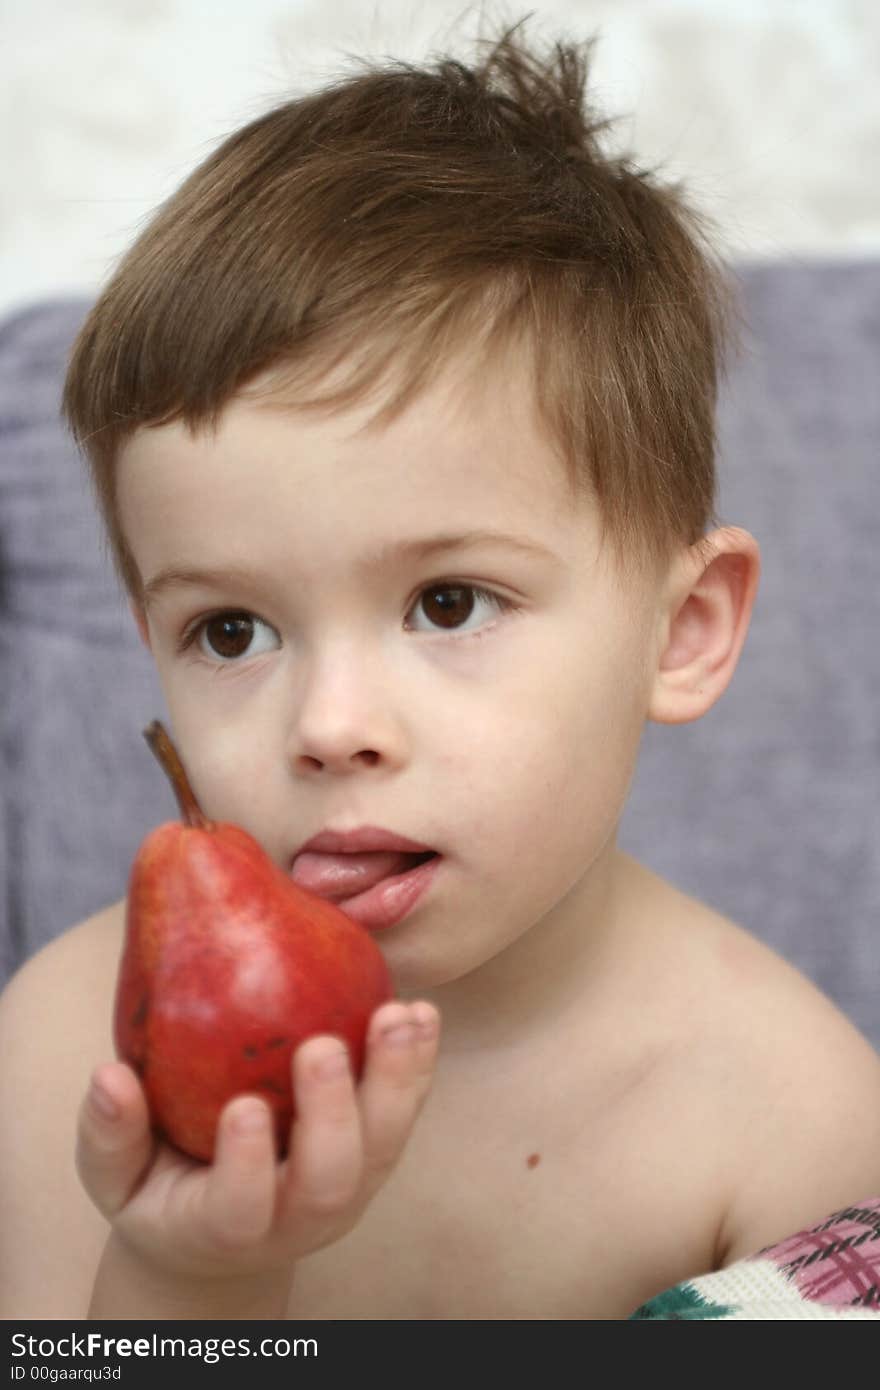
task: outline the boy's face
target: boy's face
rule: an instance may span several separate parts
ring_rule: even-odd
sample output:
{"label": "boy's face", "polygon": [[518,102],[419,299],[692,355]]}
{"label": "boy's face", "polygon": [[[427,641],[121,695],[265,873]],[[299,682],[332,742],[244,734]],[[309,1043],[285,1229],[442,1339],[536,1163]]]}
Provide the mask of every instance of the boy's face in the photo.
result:
{"label": "boy's face", "polygon": [[[214,572],[212,580],[159,585],[138,619],[158,666],[176,740],[205,813],[246,827],[285,871],[300,847],[323,828],[382,827],[430,846],[444,856],[430,888],[409,915],[377,936],[402,992],[442,985],[475,970],[544,919],[581,916],[611,855],[644,724],[657,660],[661,600],[647,580],[623,587],[608,556],[599,557],[597,516],[586,502],[573,503],[561,464],[536,426],[525,376],[513,372],[469,381],[470,394],[451,375],[422,395],[392,427],[357,437],[368,410],[318,417],[241,396],[226,410],[217,433],[192,436],[178,423],[136,433],[119,459],[119,517],[146,586],[167,569]],[[478,532],[518,537],[534,551],[487,539],[419,555],[419,543]],[[178,647],[198,621],[211,618],[184,651]]]}

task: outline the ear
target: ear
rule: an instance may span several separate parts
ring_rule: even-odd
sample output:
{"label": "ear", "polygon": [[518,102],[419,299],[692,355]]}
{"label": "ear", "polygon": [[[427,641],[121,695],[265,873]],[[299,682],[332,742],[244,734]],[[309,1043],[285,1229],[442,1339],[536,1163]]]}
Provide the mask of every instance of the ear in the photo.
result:
{"label": "ear", "polygon": [[703,553],[694,545],[671,568],[661,632],[660,654],[646,717],[658,723],[676,724],[694,721],[709,711],[730,683],[748,630],[760,576],[760,554],[758,543],[747,531],[734,527],[718,529],[702,541]]}
{"label": "ear", "polygon": [[129,604],[130,610],[142,641],[149,651],[151,649],[151,642],[148,625],[145,612],[143,608],[136,600],[132,599]]}

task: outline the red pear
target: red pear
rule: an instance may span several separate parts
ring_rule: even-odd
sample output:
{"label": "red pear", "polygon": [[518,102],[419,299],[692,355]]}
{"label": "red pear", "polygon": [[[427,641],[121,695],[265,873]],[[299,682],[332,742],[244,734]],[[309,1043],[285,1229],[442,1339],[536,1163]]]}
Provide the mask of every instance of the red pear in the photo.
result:
{"label": "red pear", "polygon": [[334,1033],[347,1043],[355,1076],[362,1071],[368,1018],[394,992],[384,958],[369,932],[331,903],[302,888],[276,866],[254,838],[235,824],[209,821],[200,810],[176,750],[160,722],[154,721],[143,734],[173,783],[184,821],[160,824],[143,839],[133,863],[129,883],[126,932],[115,998],[114,1035],[118,1055],[137,1071],[145,1090],[155,1128],[173,1144],[196,1159],[211,1161],[219,1112],[232,1097],[245,1092],[264,1096],[273,1110],[279,1154],[285,1155],[295,1107],[291,1084],[291,1054],[300,1041],[319,1033]]}

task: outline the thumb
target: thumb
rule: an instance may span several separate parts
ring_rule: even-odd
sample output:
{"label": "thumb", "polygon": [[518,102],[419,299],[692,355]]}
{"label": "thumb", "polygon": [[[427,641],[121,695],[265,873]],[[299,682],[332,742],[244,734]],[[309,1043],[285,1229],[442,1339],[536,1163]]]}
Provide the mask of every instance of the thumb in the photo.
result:
{"label": "thumb", "polygon": [[90,1087],[80,1106],[77,1129],[76,1152],[76,1168],[81,1181],[90,1198],[108,1220],[112,1220],[129,1199],[140,1178],[151,1162],[155,1146],[146,1098],[137,1076],[129,1065],[113,1062],[99,1065],[92,1073]]}

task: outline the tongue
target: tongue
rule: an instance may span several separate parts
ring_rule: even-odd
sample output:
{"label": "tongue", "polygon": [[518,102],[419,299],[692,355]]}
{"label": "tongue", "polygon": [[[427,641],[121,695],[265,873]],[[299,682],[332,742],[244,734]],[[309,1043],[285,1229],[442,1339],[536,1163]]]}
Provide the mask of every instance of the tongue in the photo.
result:
{"label": "tongue", "polygon": [[293,880],[305,888],[325,898],[342,899],[367,890],[389,875],[401,873],[410,868],[417,856],[400,852],[328,853],[306,851],[296,856],[292,869]]}

